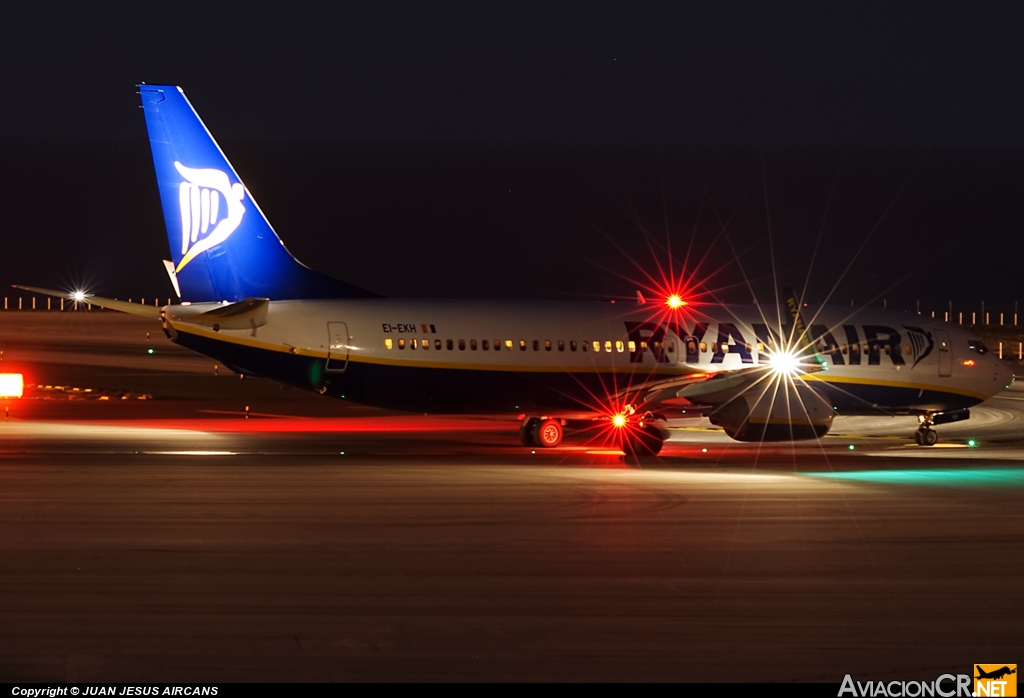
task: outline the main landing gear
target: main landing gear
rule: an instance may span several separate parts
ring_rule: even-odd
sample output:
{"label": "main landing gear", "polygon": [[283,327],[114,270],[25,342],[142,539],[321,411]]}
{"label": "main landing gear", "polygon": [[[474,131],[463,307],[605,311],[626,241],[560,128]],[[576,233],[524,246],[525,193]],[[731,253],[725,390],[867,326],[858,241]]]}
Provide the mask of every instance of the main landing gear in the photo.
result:
{"label": "main landing gear", "polygon": [[561,420],[543,417],[526,417],[523,421],[519,431],[522,444],[529,447],[554,448],[561,444],[564,437],[564,425]]}
{"label": "main landing gear", "polygon": [[665,439],[663,432],[651,421],[642,421],[635,427],[629,426],[621,429],[620,443],[624,454],[629,457],[657,456],[662,449]]}

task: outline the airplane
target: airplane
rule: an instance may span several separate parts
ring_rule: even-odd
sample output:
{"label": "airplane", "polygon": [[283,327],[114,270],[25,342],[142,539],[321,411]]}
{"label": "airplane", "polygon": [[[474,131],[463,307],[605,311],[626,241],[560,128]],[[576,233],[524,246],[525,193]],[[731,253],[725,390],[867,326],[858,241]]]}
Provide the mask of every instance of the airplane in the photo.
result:
{"label": "airplane", "polygon": [[[321,394],[385,408],[433,413],[506,413],[521,418],[519,436],[523,446],[551,448],[561,444],[566,428],[597,423],[608,428],[626,453],[657,454],[665,441],[665,422],[682,416],[704,416],[738,441],[782,441],[821,438],[830,430],[835,415],[918,415],[917,444],[931,446],[939,439],[932,426],[969,419],[969,408],[995,395],[1012,381],[1011,370],[966,329],[903,313],[821,306],[807,319],[795,296],[787,291],[785,308],[690,302],[676,293],[650,302],[638,291],[636,302],[512,302],[390,299],[309,269],[290,254],[179,86],[139,85],[171,255],[164,265],[179,300],[164,307],[148,307],[76,292],[74,299],[159,320],[168,339],[210,357],[241,374],[262,377]],[[20,286],[35,292],[67,297],[66,292]]]}
{"label": "airplane", "polygon": [[1010,669],[1009,666],[1004,666],[990,672],[985,672],[979,665],[975,665],[979,675],[974,678],[981,679],[992,679],[997,680],[1009,675],[1016,673],[1016,669]]}

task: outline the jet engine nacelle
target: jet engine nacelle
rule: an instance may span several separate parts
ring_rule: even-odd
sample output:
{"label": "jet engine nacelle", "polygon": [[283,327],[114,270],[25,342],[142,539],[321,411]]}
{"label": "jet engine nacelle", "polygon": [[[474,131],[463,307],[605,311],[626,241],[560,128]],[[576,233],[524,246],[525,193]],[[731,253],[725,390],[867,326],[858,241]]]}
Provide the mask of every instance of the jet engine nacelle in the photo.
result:
{"label": "jet engine nacelle", "polygon": [[751,390],[722,405],[708,415],[711,423],[724,429],[728,436],[739,441],[784,441],[820,438],[829,432],[834,418],[833,406],[801,381],[796,380],[777,385],[772,385],[762,393],[759,387]]}

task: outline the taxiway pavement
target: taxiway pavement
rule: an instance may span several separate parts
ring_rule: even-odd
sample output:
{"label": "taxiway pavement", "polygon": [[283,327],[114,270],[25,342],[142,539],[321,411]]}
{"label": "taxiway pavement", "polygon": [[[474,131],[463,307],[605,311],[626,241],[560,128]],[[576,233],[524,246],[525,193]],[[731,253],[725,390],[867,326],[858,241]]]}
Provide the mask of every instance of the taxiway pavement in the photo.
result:
{"label": "taxiway pavement", "polygon": [[[1024,487],[1023,393],[1012,390],[976,409],[972,421],[940,428],[945,446],[929,449],[912,445],[913,421],[885,418],[842,420],[823,442],[758,447],[738,444],[702,427],[675,429],[662,458],[629,464],[600,440],[575,439],[559,450],[533,452],[515,444],[514,421],[387,414],[213,372],[212,361],[182,353],[134,318],[74,316],[78,330],[42,317],[20,330],[13,314],[0,316],[0,344],[6,366],[20,365],[44,390],[31,400],[10,401],[11,417],[0,423],[0,681],[129,681],[527,680],[838,681],[848,672],[860,678],[932,678],[945,671],[966,673],[974,662],[1014,661],[1024,647],[1016,618],[1023,601],[1024,514],[1019,503]],[[106,391],[108,400],[66,394],[75,387]]]}

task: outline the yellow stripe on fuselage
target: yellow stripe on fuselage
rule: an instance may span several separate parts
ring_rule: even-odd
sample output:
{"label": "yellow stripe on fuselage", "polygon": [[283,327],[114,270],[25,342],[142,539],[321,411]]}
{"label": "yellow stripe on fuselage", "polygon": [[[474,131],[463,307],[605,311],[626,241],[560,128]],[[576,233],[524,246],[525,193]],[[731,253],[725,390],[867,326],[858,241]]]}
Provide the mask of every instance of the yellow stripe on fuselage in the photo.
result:
{"label": "yellow stripe on fuselage", "polygon": [[982,400],[988,399],[990,396],[953,386],[939,386],[928,384],[893,381],[847,376],[825,375],[817,373],[799,376],[803,381],[819,381],[834,384],[852,384],[899,388],[915,390],[926,390],[934,392],[958,394]]}

